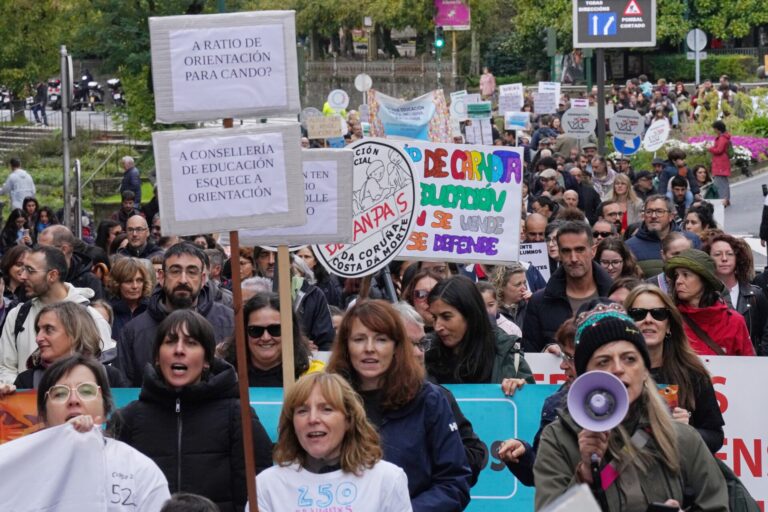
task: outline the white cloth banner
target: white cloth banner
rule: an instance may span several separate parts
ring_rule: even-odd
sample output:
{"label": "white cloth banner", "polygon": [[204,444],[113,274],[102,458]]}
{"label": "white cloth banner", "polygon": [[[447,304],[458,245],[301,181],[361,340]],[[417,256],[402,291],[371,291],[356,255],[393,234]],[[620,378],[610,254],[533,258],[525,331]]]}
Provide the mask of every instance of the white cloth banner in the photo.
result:
{"label": "white cloth banner", "polygon": [[[765,452],[768,448],[768,408],[764,407],[762,396],[763,390],[768,389],[768,359],[759,357],[711,356],[701,358],[711,375],[716,395],[725,423],[724,431],[725,437],[724,445],[716,456],[727,464],[741,479],[754,498],[759,502],[768,501],[768,456]],[[565,376],[559,367],[560,358],[549,354],[530,353],[525,356],[534,373],[534,377],[538,383],[549,384],[562,384],[565,380]]]}
{"label": "white cloth banner", "polygon": [[16,512],[33,511],[79,512],[107,510],[105,477],[104,442],[102,434],[95,430],[86,434],[78,433],[68,423],[23,437],[0,446],[0,493],[3,510]]}

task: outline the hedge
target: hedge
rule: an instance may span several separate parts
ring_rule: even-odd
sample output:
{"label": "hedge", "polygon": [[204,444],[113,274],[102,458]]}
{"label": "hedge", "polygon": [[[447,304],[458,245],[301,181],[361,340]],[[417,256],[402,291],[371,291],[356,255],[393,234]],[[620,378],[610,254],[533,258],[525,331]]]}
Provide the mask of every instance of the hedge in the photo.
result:
{"label": "hedge", "polygon": [[[701,61],[701,74],[702,80],[708,78],[716,82],[722,74],[728,75],[732,81],[743,81],[756,77],[756,70],[758,66],[758,61],[756,57],[747,55],[717,55],[709,54],[707,59]],[[647,58],[649,69],[649,74],[656,79],[665,78],[669,83],[679,80],[690,82],[695,81],[695,61],[687,59],[685,55],[654,55]]]}

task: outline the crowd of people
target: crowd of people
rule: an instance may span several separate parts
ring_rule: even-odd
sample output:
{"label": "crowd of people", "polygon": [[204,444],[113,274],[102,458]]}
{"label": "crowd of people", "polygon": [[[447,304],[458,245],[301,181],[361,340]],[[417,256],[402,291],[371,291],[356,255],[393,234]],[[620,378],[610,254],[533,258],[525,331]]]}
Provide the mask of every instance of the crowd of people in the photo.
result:
{"label": "crowd of people", "polygon": [[[372,278],[367,296],[361,296],[361,279],[341,279],[327,272],[308,245],[291,256],[295,383],[285,395],[274,447],[254,410],[250,420],[260,511],[283,510],[288,502],[307,509],[354,505],[354,510],[463,511],[490,454],[445,384],[495,384],[506,397],[535,382],[525,354],[542,352],[558,356],[568,382],[543,405],[540,430],[534,439],[506,439],[497,454],[522,484],[536,487],[536,508],[544,507],[576,483],[595,483],[594,457],[616,474],[598,497],[609,510],[644,510],[652,503],[693,510],[727,510],[728,495],[722,469],[713,455],[724,445],[724,423],[708,373],[698,355],[768,356],[768,278],[755,275],[751,249],[744,241],[723,231],[713,219],[712,189],[727,201],[729,168],[722,141],[712,145],[712,166],[687,169],[685,152],[672,150],[649,169],[632,169],[629,159],[610,161],[589,141],[572,140],[561,133],[558,116],[542,116],[527,146],[521,210],[521,242],[546,244],[550,278],[526,262],[496,265],[398,260]],[[10,214],[2,235],[0,395],[9,396],[21,389],[37,389],[39,413],[48,428],[69,424],[81,433],[103,424],[109,471],[135,471],[136,510],[181,510],[194,500],[218,510],[242,510],[248,500],[234,338],[233,282],[241,282],[249,387],[281,387],[283,382],[281,303],[274,289],[276,254],[268,247],[246,247],[231,255],[213,233],[181,237],[163,234],[155,197],[142,205],[141,184],[133,159],[127,157],[119,211],[99,224],[91,244],[82,240],[30,195]],[[564,402],[571,380],[593,369],[613,373],[629,390],[630,411],[618,427],[598,434],[578,425]],[[646,99],[647,82],[630,82],[616,94],[631,107]],[[138,399],[113,411],[112,388],[140,387]],[[679,403],[669,408],[654,389],[657,384],[678,386]],[[651,91],[650,109],[667,108],[662,83]],[[357,138],[360,120],[350,116],[350,132]],[[239,277],[233,280],[231,258],[238,258]],[[719,121],[712,126],[727,141],[725,126]],[[331,352],[325,363],[316,351]]]}

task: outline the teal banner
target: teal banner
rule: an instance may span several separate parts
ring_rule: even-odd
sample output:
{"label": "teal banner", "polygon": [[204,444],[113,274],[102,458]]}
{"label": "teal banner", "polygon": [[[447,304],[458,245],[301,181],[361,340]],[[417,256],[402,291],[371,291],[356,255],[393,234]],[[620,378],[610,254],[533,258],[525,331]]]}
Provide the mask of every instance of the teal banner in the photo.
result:
{"label": "teal banner", "polygon": [[[496,455],[498,447],[502,441],[514,437],[531,443],[539,427],[541,410],[544,400],[557,390],[559,386],[538,384],[525,387],[512,398],[507,398],[501,393],[499,385],[454,385],[446,386],[453,392],[464,414],[471,422],[476,433],[489,449],[489,459],[471,493],[472,499],[467,512],[488,512],[502,510],[533,511],[534,489],[521,485]],[[273,442],[277,437],[277,428],[282,402],[282,388],[250,388],[250,401]],[[138,388],[112,389],[117,408],[122,407],[138,397]]]}

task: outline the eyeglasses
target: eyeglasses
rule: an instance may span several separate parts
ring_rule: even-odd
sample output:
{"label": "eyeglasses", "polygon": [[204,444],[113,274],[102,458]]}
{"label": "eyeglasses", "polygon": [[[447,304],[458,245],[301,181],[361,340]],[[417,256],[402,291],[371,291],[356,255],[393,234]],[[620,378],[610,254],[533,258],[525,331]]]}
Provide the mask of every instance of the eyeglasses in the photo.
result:
{"label": "eyeglasses", "polygon": [[617,218],[621,216],[623,212],[619,211],[614,211],[616,212],[607,212],[602,215],[605,217],[615,217]]}
{"label": "eyeglasses", "polygon": [[613,235],[613,233],[609,231],[593,231],[593,237],[598,238],[605,238],[609,237]]}
{"label": "eyeglasses", "polygon": [[623,260],[600,260],[600,264],[604,267],[618,267],[622,265],[623,264]]}
{"label": "eyeglasses", "polygon": [[654,308],[650,309],[642,308],[630,308],[627,312],[632,319],[637,322],[644,320],[649,312],[654,320],[660,321],[664,321],[670,318],[670,311],[666,308],[662,307],[660,308]]}
{"label": "eyeglasses", "polygon": [[431,348],[431,341],[427,336],[423,337],[419,340],[415,342],[413,342],[413,345],[419,349],[423,353],[427,351]]}
{"label": "eyeglasses", "polygon": [[248,325],[246,331],[249,337],[256,338],[261,338],[266,330],[271,337],[281,337],[281,324],[271,324],[267,326]]}
{"label": "eyeglasses", "polygon": [[42,270],[35,269],[32,267],[24,265],[21,269],[21,271],[31,275],[40,272],[47,272],[47,270]]}
{"label": "eyeglasses", "polygon": [[96,399],[98,395],[100,387],[96,383],[90,382],[82,382],[72,389],[70,386],[62,385],[53,385],[46,393],[50,402],[60,404],[66,403],[69,399],[73,390],[76,391],[80,399],[84,401],[91,401]]}
{"label": "eyeglasses", "polygon": [[574,356],[568,354],[563,351],[561,351],[559,355],[560,359],[565,363],[568,364],[573,364],[574,360]]}
{"label": "eyeglasses", "polygon": [[134,228],[126,228],[126,232],[130,234],[131,233],[141,233],[147,230],[147,228],[143,227],[136,227]]}
{"label": "eyeglasses", "polygon": [[550,236],[552,237],[547,237],[546,240],[547,244],[556,244],[557,242],[557,237],[555,236]]}
{"label": "eyeglasses", "polygon": [[413,294],[414,298],[414,299],[421,300],[425,300],[428,296],[430,292],[430,290],[414,290]]}
{"label": "eyeglasses", "polygon": [[186,273],[190,277],[198,277],[202,272],[201,268],[194,266],[187,267],[186,269],[176,266],[171,266],[166,272],[169,276],[174,277],[179,277],[182,273]]}
{"label": "eyeglasses", "polygon": [[656,216],[657,217],[669,213],[669,210],[665,209],[647,209],[643,211],[645,215],[652,217]]}

